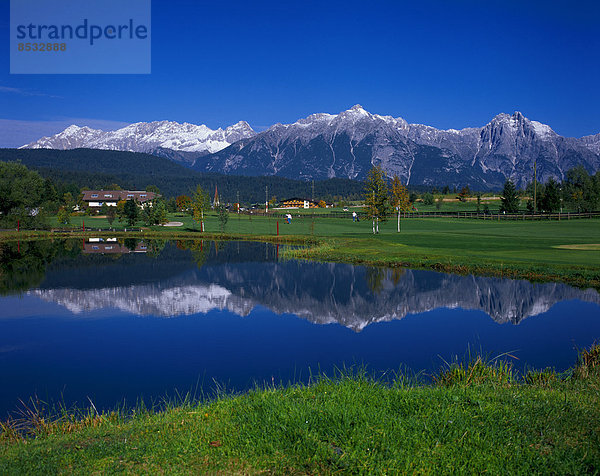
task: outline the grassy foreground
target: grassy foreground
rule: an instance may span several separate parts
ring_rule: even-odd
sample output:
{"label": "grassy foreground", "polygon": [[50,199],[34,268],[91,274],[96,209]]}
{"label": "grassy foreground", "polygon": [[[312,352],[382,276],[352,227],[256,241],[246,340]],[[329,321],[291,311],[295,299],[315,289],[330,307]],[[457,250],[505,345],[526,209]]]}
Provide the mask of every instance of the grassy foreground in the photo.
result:
{"label": "grassy foreground", "polygon": [[116,413],[78,415],[67,414],[55,421],[33,418],[29,436],[22,436],[14,429],[18,422],[6,424],[0,438],[0,474],[100,474],[121,472],[139,474],[196,474],[200,473],[243,474],[383,474],[416,473],[569,474],[596,473],[600,472],[600,346],[583,351],[576,367],[567,375],[559,376],[550,371],[532,372],[518,380],[505,363],[484,363],[479,357],[467,365],[453,364],[434,377],[434,385],[420,385],[397,378],[391,385],[372,380],[363,375],[343,376],[333,379],[321,378],[311,385],[259,389],[240,396],[224,396],[206,404],[185,403],[160,412],[140,411],[128,416]]}

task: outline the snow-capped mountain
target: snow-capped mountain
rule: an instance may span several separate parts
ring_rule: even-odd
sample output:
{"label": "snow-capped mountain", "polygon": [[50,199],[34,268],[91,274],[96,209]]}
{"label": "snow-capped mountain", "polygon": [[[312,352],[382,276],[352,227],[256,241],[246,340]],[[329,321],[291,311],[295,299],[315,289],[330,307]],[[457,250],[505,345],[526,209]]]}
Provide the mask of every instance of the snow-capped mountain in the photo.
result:
{"label": "snow-capped mountain", "polygon": [[423,124],[409,124],[405,119],[372,114],[358,104],[350,109],[337,114],[313,114],[292,124],[276,124],[257,135],[245,121],[214,131],[203,125],[169,122],[136,123],[115,131],[104,131],[72,126],[52,137],[46,137],[22,147],[68,149],[80,147],[153,153],[180,162],[197,170],[242,175],[276,175],[297,179],[320,179],[338,177],[363,180],[372,165],[381,165],[389,175],[397,175],[406,183],[414,185],[468,185],[480,189],[501,187],[508,176],[520,187],[532,181],[533,163],[537,163],[538,180],[545,181],[551,176],[562,180],[566,171],[580,164],[592,173],[600,169],[600,133],[578,139],[561,137],[547,125],[528,119],[519,112],[498,115],[483,127],[441,130]]}
{"label": "snow-capped mountain", "polygon": [[441,130],[421,124],[409,124],[405,119],[368,113],[360,104],[336,115],[326,114],[314,114],[289,125],[277,124],[265,131],[197,161],[193,167],[199,170],[250,175],[274,174],[292,178],[316,179],[338,177],[363,179],[373,164],[380,165],[390,175],[396,174],[406,183],[413,184],[438,185],[443,184],[498,188],[508,176],[521,187],[532,180],[533,162],[537,161],[538,179],[544,181],[551,176],[561,179],[567,170],[582,163],[590,172],[600,169],[600,134],[579,139],[561,137],[547,125],[528,119],[518,112],[511,115],[499,114],[483,127],[475,128]]}
{"label": "snow-capped mountain", "polygon": [[36,148],[63,149],[86,148],[151,153],[156,155],[165,156],[174,160],[191,163],[195,157],[216,152],[242,139],[251,137],[256,134],[244,120],[224,129],[213,130],[204,125],[198,125],[165,121],[135,123],[114,131],[105,131],[72,125],[63,131],[51,137],[44,137],[21,148]]}

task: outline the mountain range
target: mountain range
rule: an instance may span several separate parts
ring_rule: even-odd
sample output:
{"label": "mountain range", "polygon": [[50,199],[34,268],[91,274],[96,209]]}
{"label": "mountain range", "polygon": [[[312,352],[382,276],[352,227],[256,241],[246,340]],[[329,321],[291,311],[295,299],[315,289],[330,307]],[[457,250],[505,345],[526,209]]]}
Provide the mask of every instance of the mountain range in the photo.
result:
{"label": "mountain range", "polygon": [[577,138],[568,138],[559,135],[549,126],[527,118],[519,112],[497,115],[484,127],[442,130],[422,124],[410,124],[402,118],[372,114],[358,104],[338,114],[314,114],[290,124],[276,124],[257,134],[244,120],[224,129],[212,130],[206,126],[165,121],[133,124],[115,131],[105,131],[73,126],[51,137],[45,137],[22,147],[61,149],[88,148],[144,152],[168,158],[198,171],[251,176],[272,175],[304,180],[334,178],[364,179],[372,165],[380,165],[390,176],[398,175],[405,184],[433,186],[446,185],[462,186],[467,185],[477,189],[498,189],[508,177],[522,187],[533,180],[533,162],[537,163],[538,180],[545,181],[549,178],[563,179],[567,170],[581,164],[591,173],[600,169],[600,134]]}
{"label": "mountain range", "polygon": [[106,131],[73,125],[69,126],[63,131],[51,137],[44,137],[21,148],[38,149],[57,149],[62,150],[84,148],[136,152],[148,153],[173,159],[181,162],[185,165],[193,164],[194,158],[200,156],[219,151],[242,139],[254,136],[255,132],[244,120],[224,129],[213,130],[204,125],[198,125],[165,121],[156,121],[148,123],[135,123],[114,131]]}

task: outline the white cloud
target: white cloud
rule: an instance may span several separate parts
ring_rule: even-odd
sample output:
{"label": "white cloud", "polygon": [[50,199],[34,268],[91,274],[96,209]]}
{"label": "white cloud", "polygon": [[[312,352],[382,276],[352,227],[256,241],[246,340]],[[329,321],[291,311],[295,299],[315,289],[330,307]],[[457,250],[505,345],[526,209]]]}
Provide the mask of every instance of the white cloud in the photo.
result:
{"label": "white cloud", "polygon": [[0,93],[15,94],[23,96],[34,96],[43,97],[56,98],[60,99],[63,97],[54,95],[18,88],[4,86],[0,86]]}

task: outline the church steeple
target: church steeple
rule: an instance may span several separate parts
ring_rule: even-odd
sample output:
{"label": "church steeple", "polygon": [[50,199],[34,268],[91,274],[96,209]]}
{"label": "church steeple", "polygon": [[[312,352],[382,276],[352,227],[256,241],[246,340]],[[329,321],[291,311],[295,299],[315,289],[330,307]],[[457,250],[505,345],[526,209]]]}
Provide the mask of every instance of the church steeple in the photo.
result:
{"label": "church steeple", "polygon": [[213,203],[213,207],[216,207],[220,205],[219,197],[217,187],[217,185],[215,185],[215,193]]}

